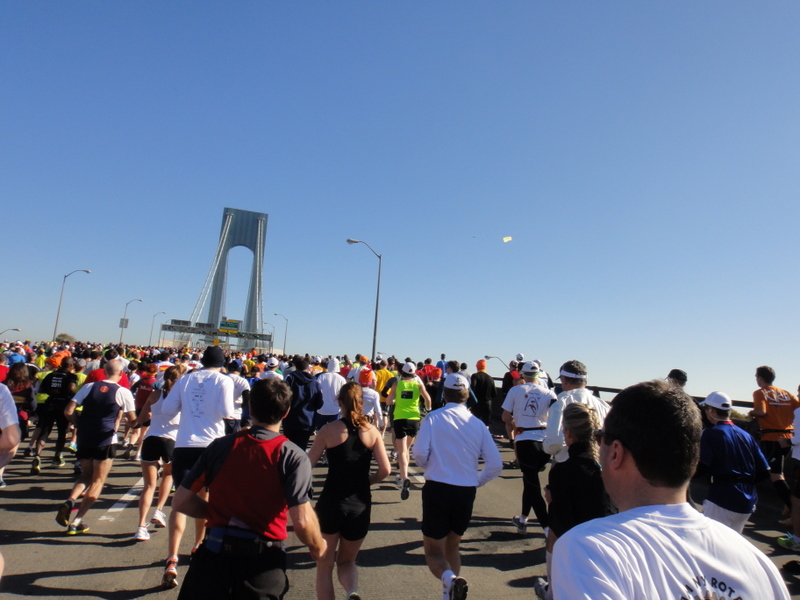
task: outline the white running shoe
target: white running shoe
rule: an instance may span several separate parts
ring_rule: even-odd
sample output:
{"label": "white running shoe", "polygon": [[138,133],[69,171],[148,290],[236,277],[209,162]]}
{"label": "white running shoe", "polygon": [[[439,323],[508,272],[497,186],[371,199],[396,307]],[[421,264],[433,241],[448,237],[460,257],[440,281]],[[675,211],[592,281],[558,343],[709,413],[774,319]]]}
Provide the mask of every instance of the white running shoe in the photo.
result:
{"label": "white running shoe", "polygon": [[157,528],[164,528],[167,526],[165,513],[160,510],[156,510],[153,515],[150,522]]}
{"label": "white running shoe", "polygon": [[134,538],[137,541],[147,541],[151,538],[146,526],[141,526],[137,528]]}

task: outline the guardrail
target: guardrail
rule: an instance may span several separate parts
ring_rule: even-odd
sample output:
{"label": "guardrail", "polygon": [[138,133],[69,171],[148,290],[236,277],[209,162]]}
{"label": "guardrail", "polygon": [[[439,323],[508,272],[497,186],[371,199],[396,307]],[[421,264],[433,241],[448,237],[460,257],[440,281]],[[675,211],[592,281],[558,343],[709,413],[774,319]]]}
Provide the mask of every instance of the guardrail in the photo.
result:
{"label": "guardrail", "polygon": [[[622,391],[622,388],[614,388],[590,385],[586,388],[590,390],[599,397],[600,392],[616,394]],[[752,401],[736,400],[732,400],[734,407],[739,408],[752,409],[753,406]],[[502,383],[502,378],[494,377],[492,378],[498,383],[497,387],[500,388]],[[693,399],[699,402],[703,401],[706,397],[692,396]]]}

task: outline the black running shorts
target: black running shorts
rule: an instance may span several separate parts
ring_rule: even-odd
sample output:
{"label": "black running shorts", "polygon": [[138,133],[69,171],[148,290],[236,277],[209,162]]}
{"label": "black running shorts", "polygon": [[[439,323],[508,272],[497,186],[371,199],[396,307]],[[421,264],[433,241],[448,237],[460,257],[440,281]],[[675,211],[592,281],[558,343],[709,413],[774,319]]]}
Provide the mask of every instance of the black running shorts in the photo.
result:
{"label": "black running shorts", "polygon": [[175,441],[171,439],[157,436],[147,436],[143,442],[141,452],[141,460],[145,462],[157,462],[160,460],[165,464],[172,462]]}
{"label": "black running shorts", "polygon": [[424,536],[437,540],[444,539],[451,531],[462,537],[468,527],[472,514],[473,506],[476,494],[476,488],[452,485],[434,481],[426,481],[422,491],[422,532]]}
{"label": "black running shorts", "polygon": [[356,541],[365,538],[369,529],[371,513],[371,502],[365,502],[357,497],[353,496],[340,501],[327,501],[326,497],[321,497],[315,508],[318,516],[321,532],[327,535],[340,534],[343,539],[350,541]]}
{"label": "black running shorts", "polygon": [[420,424],[420,420],[402,419],[394,419],[393,426],[396,439],[401,439],[407,437],[415,437],[417,436]]}
{"label": "black running shorts", "polygon": [[116,444],[111,444],[98,447],[89,447],[83,448],[79,446],[76,452],[76,459],[83,460],[89,459],[94,460],[107,460],[115,458],[116,452]]}

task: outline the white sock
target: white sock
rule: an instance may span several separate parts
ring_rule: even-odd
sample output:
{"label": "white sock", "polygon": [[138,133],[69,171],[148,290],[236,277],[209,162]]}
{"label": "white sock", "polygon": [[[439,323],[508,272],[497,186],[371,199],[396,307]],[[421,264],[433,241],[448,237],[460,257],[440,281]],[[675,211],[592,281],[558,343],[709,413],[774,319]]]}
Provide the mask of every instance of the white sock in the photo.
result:
{"label": "white sock", "polygon": [[518,518],[520,522],[520,523],[524,524],[527,522],[528,518],[527,516],[523,516],[521,514]]}
{"label": "white sock", "polygon": [[443,574],[441,578],[442,583],[445,588],[445,591],[449,591],[451,585],[453,580],[457,577],[452,570],[446,570]]}
{"label": "white sock", "polygon": [[83,518],[77,517],[70,523],[73,525],[77,527],[81,522]]}

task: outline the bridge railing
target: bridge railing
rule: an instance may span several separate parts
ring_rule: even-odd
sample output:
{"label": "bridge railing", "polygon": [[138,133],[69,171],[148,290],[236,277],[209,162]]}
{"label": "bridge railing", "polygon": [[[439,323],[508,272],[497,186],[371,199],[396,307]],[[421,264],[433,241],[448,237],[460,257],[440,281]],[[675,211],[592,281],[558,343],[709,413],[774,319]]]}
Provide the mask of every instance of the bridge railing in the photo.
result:
{"label": "bridge railing", "polygon": [[[622,388],[615,388],[590,385],[586,387],[599,397],[600,393],[616,394],[622,391]],[[741,408],[749,410],[752,409],[753,405],[751,400],[732,400],[734,408]],[[502,378],[494,377],[493,378],[497,384],[498,391],[502,384]],[[692,398],[699,402],[703,401],[706,397],[692,396]]]}

